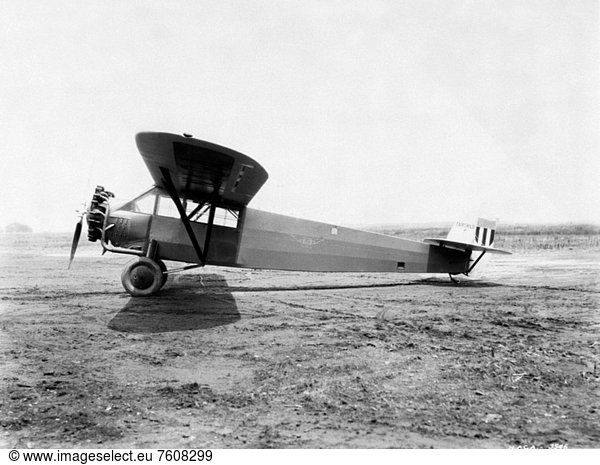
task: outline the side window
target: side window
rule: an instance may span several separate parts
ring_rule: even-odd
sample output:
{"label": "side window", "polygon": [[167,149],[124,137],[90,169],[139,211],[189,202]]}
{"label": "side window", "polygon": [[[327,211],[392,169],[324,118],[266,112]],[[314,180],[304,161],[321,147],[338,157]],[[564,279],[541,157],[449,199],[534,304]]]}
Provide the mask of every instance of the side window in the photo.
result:
{"label": "side window", "polygon": [[[239,216],[239,211],[220,207],[215,208],[214,225],[222,226],[232,228],[237,228]],[[194,202],[188,202],[187,209],[189,220],[200,223],[207,224],[210,214],[211,205],[207,203],[203,203],[199,204]]]}
{"label": "side window", "polygon": [[[211,204],[203,202],[199,203],[191,200],[181,199],[182,204],[186,211],[188,218],[193,222],[207,224],[209,219]],[[239,216],[239,210],[217,207],[215,210],[214,225],[232,228],[237,228]],[[157,214],[160,216],[175,218],[180,218],[177,208],[170,197],[166,196],[160,195],[158,201]],[[153,201],[152,206],[149,211],[151,214],[153,210]]]}
{"label": "side window", "polygon": [[226,209],[217,207],[215,212],[214,223],[216,225],[232,228],[237,228],[239,213],[237,210]]}
{"label": "side window", "polygon": [[[161,195],[159,196],[159,200],[157,212],[157,215],[167,217],[175,218],[179,218],[180,216],[176,206],[170,197]],[[186,199],[180,199],[185,208],[186,205]]]}

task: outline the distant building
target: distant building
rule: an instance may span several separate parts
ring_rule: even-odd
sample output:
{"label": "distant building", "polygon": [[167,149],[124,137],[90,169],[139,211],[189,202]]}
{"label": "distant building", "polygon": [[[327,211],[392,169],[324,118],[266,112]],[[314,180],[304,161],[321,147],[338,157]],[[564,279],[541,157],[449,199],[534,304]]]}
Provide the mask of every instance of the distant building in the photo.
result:
{"label": "distant building", "polygon": [[33,231],[31,227],[30,226],[19,223],[12,223],[5,227],[5,232],[10,233],[30,233]]}

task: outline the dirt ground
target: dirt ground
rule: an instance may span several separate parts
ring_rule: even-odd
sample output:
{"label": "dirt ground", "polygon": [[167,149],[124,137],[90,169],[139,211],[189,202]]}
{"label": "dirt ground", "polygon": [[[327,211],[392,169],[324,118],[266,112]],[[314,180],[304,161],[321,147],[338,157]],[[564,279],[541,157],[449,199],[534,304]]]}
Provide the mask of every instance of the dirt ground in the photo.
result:
{"label": "dirt ground", "polygon": [[67,272],[68,236],[27,235],[0,237],[0,447],[9,448],[167,448],[381,448],[600,447],[600,248],[528,251],[493,258],[481,280],[453,286],[446,276],[383,274],[333,274],[269,272],[211,267],[173,276],[157,297],[132,299],[121,287],[120,274],[129,257],[100,253],[99,246],[82,245],[72,269]]}

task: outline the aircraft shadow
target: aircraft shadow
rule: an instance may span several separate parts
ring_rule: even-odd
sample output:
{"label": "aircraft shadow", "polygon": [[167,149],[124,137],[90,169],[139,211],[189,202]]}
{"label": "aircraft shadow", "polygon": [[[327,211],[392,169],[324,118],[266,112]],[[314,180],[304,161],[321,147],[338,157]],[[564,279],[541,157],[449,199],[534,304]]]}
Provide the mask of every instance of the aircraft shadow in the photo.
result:
{"label": "aircraft shadow", "polygon": [[112,319],[108,324],[108,328],[122,332],[147,333],[158,333],[180,331],[188,331],[208,329],[233,323],[241,319],[236,302],[228,288],[228,284],[221,275],[196,275],[194,279],[187,275],[185,280],[170,280],[159,293],[151,297],[131,297],[127,303]]}
{"label": "aircraft shadow", "polygon": [[471,288],[486,287],[502,287],[503,285],[497,283],[479,280],[469,280],[465,279],[457,283],[452,282],[449,278],[441,278],[433,277],[431,278],[426,278],[415,280],[410,282],[410,284],[417,285],[426,285],[444,287],[467,287]]}

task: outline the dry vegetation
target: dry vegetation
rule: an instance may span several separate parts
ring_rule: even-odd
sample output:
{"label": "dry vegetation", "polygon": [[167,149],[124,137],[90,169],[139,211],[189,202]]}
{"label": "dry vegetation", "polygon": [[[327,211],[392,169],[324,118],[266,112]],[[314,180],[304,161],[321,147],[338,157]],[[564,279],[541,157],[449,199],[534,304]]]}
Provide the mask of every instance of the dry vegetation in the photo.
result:
{"label": "dry vegetation", "polygon": [[[518,252],[538,250],[585,249],[591,249],[600,248],[600,226],[591,224],[527,225],[500,225],[497,231],[497,240],[494,247]],[[421,240],[428,237],[446,237],[451,225],[432,227],[413,227],[409,226],[401,227],[390,226],[382,228],[373,228],[376,232],[417,240]]]}

